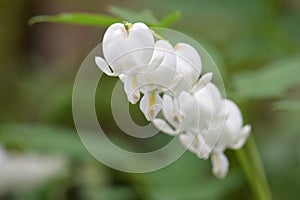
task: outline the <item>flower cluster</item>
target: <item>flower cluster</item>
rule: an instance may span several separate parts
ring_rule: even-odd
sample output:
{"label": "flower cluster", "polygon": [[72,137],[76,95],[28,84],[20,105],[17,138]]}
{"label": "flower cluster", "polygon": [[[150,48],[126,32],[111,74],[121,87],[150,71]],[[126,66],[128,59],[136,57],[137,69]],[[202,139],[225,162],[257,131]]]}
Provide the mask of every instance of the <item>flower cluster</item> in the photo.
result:
{"label": "flower cluster", "polygon": [[[140,108],[147,120],[152,121],[154,125],[165,133],[170,135],[177,136],[184,146],[200,158],[206,159],[210,157],[212,162],[214,176],[223,177],[227,174],[229,163],[223,151],[227,148],[238,149],[244,144],[249,134],[251,129],[250,125],[243,126],[242,116],[240,111],[236,104],[230,100],[223,99],[217,87],[211,81],[212,77],[212,73],[201,74],[202,66],[201,58],[198,53],[191,45],[184,43],[178,43],[173,46],[166,40],[155,40],[155,33],[143,23],[140,22],[132,24],[128,23],[123,24],[119,23],[112,24],[106,31],[104,35],[102,44],[103,58],[96,56],[95,61],[98,67],[107,75],[119,77],[124,82],[124,89],[127,95],[128,101],[135,105],[140,99]],[[156,117],[161,110],[164,117],[164,119]]]}

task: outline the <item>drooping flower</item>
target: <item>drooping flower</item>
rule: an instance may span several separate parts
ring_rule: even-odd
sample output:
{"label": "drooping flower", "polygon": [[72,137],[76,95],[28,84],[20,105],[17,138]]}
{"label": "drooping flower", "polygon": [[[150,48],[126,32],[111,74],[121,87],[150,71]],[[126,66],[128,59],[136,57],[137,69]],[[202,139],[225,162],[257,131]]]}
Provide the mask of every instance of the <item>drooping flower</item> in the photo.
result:
{"label": "drooping flower", "polygon": [[140,92],[144,93],[141,102],[140,107],[146,118],[149,120],[153,119],[160,110],[162,105],[161,103],[162,101],[159,93],[164,92],[165,88],[169,88],[173,80],[176,68],[176,57],[173,48],[169,42],[162,40],[158,40],[155,44],[153,55],[151,60],[161,60],[161,62],[156,64],[158,65],[150,71],[128,75],[123,74],[119,76],[124,83],[124,88],[127,95],[129,101],[134,104],[139,100],[140,96]]}
{"label": "drooping flower", "polygon": [[240,148],[245,142],[249,134],[251,129],[250,125],[243,126],[243,122],[241,112],[235,103],[230,100],[222,99],[219,91],[216,86],[210,83],[198,91],[192,94],[186,93],[180,93],[178,100],[178,104],[174,103],[174,99],[168,96],[164,96],[163,103],[163,113],[168,123],[161,119],[157,119],[153,120],[154,125],[164,132],[171,135],[179,135],[179,139],[184,146],[189,150],[194,153],[200,158],[206,159],[211,156],[213,167],[213,172],[215,176],[222,178],[227,174],[229,163],[224,153],[226,148],[236,149]]}
{"label": "drooping flower", "polygon": [[[247,125],[243,126],[243,121],[242,116],[240,110],[236,104],[232,100],[224,99],[225,108],[226,116],[226,120],[224,126],[220,135],[217,141],[213,143],[206,143],[213,148],[213,150],[211,159],[213,167],[213,171],[214,175],[221,178],[225,177],[228,171],[229,163],[224,153],[226,148],[234,149],[238,149],[242,147],[246,141],[249,135],[251,130],[251,126]],[[207,133],[207,137],[215,134]]]}
{"label": "drooping flower", "polygon": [[212,73],[209,73],[203,76],[203,78],[199,79],[202,69],[202,62],[200,57],[198,53],[195,48],[194,49],[191,45],[184,43],[177,43],[174,48],[176,55],[177,60],[176,75],[173,82],[172,89],[171,87],[172,92],[178,95],[183,91],[187,91],[198,90],[202,88],[204,86],[211,81],[212,77]]}
{"label": "drooping flower", "polygon": [[194,132],[200,129],[206,129],[210,124],[214,122],[212,119],[217,117],[220,105],[221,99],[221,94],[213,83],[209,83],[198,91],[194,93],[185,92],[181,92],[178,98],[174,98],[168,95],[164,95],[163,100],[163,114],[167,121],[173,128],[168,125],[164,120],[160,119],[156,119],[153,121],[164,133],[166,129],[167,130],[173,130],[173,132],[168,131],[169,134],[174,135],[178,134],[182,132],[189,131]]}
{"label": "drooping flower", "polygon": [[101,70],[105,73],[110,76],[118,76],[123,73],[124,74],[129,74],[133,73],[137,71],[147,71],[152,57],[154,46],[154,39],[151,31],[144,23],[138,22],[133,24],[126,23],[128,24],[116,23],[111,25],[106,31],[103,38],[102,47],[104,59],[100,57],[96,56],[95,59],[96,63]]}
{"label": "drooping flower", "polygon": [[243,120],[241,112],[237,105],[232,101],[227,99],[223,100],[225,107],[225,111],[226,119],[222,133],[219,138],[218,142],[216,143],[214,148],[217,149],[221,150],[226,148],[237,149],[241,148],[244,144],[251,130],[251,126],[247,125],[243,126]]}

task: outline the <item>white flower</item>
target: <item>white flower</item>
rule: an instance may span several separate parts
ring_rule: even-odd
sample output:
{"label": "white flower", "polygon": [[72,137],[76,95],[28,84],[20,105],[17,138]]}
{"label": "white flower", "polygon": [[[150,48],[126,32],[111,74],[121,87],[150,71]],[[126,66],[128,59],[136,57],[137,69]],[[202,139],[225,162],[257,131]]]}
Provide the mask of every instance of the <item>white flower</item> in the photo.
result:
{"label": "white flower", "polygon": [[211,149],[206,143],[204,139],[201,134],[196,134],[188,131],[183,134],[181,134],[179,135],[179,139],[185,148],[186,148],[193,153],[194,153],[200,158],[208,159],[206,158],[208,158],[211,151]]}
{"label": "white flower", "polygon": [[223,100],[225,106],[226,120],[218,141],[214,147],[221,150],[226,148],[237,149],[241,148],[244,144],[249,135],[251,130],[251,126],[247,125],[243,126],[243,120],[240,109],[238,107],[233,101],[226,99]]}
{"label": "white flower", "polygon": [[226,148],[237,149],[241,148],[244,144],[251,130],[251,126],[247,125],[243,126],[243,121],[242,116],[240,110],[236,104],[232,101],[227,99],[223,99],[220,103],[221,103],[219,107],[217,112],[219,113],[216,117],[212,124],[214,126],[206,128],[202,131],[198,132],[203,136],[205,140],[207,145],[214,151],[224,151]]}
{"label": "white flower", "polygon": [[139,99],[133,96],[140,96],[136,94],[141,91],[145,93],[151,91],[157,91],[161,92],[163,88],[168,88],[173,80],[175,72],[176,66],[176,57],[173,48],[169,42],[162,40],[158,40],[160,41],[156,41],[151,61],[157,60],[161,62],[155,62],[157,65],[149,71],[144,72],[136,73],[130,75],[120,74],[120,78],[124,83],[124,88],[130,102],[135,104]]}
{"label": "white flower", "polygon": [[158,93],[156,92],[149,92],[145,93],[142,99],[141,100],[140,104],[140,108],[143,113],[148,121],[152,121],[156,116],[161,109],[162,107],[162,100]]}
{"label": "white flower", "polygon": [[163,40],[160,40],[156,41],[154,50],[152,60],[159,60],[163,58],[160,64],[154,69],[148,72],[144,73],[140,73],[137,75],[138,81],[138,86],[141,90],[143,92],[147,92],[155,90],[161,92],[170,89],[173,80],[176,72],[176,55],[172,46],[168,41]]}
{"label": "white flower", "polygon": [[[165,120],[157,118],[153,120],[154,125],[165,133],[171,135],[176,135],[182,132],[187,131],[191,129],[192,131],[194,122],[197,121],[197,110],[194,108],[197,107],[197,106],[195,98],[193,96],[186,92],[182,92],[177,99],[165,94],[163,97],[163,107],[162,111],[164,116],[168,123]],[[168,125],[169,122],[170,125]]]}
{"label": "white flower", "polygon": [[189,150],[194,153],[200,158],[206,159],[211,155],[214,175],[221,178],[227,174],[229,163],[223,152],[227,148],[238,149],[244,144],[249,134],[251,129],[250,125],[243,126],[243,122],[241,112],[235,103],[230,100],[222,99],[221,95],[217,87],[214,84],[210,83],[195,93],[182,92],[179,96],[177,105],[172,97],[165,95],[163,99],[163,114],[168,123],[161,119],[154,119],[153,122],[156,127],[167,134],[174,135],[179,135],[179,139],[184,146]]}
{"label": "white flower", "polygon": [[174,48],[176,55],[177,61],[176,72],[176,76],[174,79],[172,88],[172,92],[178,95],[183,91],[195,91],[200,89],[206,85],[207,83],[211,81],[212,77],[212,73],[209,73],[199,80],[200,75],[202,70],[202,64],[201,59],[198,53],[191,45],[184,43],[177,43]]}
{"label": "white flower", "polygon": [[163,57],[162,62],[153,70],[147,73],[138,74],[137,77],[139,84],[140,90],[145,94],[142,98],[140,105],[141,110],[144,114],[147,120],[153,120],[161,109],[162,107],[162,99],[158,94],[169,89],[170,88],[175,75],[176,69],[176,57],[172,46],[168,41],[160,40],[155,43],[155,47],[152,60],[153,59]]}
{"label": "white flower", "polygon": [[144,24],[140,22],[133,24],[129,24],[116,23],[111,25],[106,31],[103,38],[103,45],[102,47],[104,58],[98,57],[95,58],[96,63],[101,70],[105,73],[110,76],[118,76],[123,73],[128,74],[133,73],[137,71],[144,71],[148,70],[149,64],[152,57],[154,46],[154,39],[151,30]]}
{"label": "white flower", "polygon": [[[208,128],[211,124],[215,123],[217,116],[219,116],[219,110],[221,99],[221,95],[216,86],[212,83],[208,83],[207,85],[195,93],[181,92],[178,98],[174,98],[168,95],[164,95],[163,100],[163,114],[166,119],[174,128],[174,129],[167,125],[165,121],[161,119],[155,119],[153,122],[156,126],[164,132],[167,132],[168,134],[175,135],[186,131],[190,131],[194,133],[199,132]],[[171,129],[174,132],[170,132]]]}
{"label": "white flower", "polygon": [[[191,124],[189,126],[189,130],[193,133],[198,145],[196,149],[197,150],[193,150],[196,155],[200,158],[208,158],[213,148],[213,147],[206,143],[211,142],[217,141],[218,137],[218,133],[220,133],[224,123],[224,119],[225,115],[222,111],[222,100],[221,95],[217,87],[214,84],[210,83],[203,88],[193,94],[192,95],[194,99],[195,103],[192,108],[189,108],[189,114],[193,109],[196,113],[196,117],[192,117],[196,120]],[[189,144],[186,143],[184,135],[180,135],[179,139],[183,144],[186,148]],[[188,104],[189,107],[192,104]],[[191,147],[194,148],[193,144]],[[189,125],[184,125],[187,127]]]}
{"label": "white flower", "polygon": [[200,158],[208,158],[211,151],[211,147],[207,145],[205,139],[201,133],[205,131],[209,127],[215,126],[216,122],[217,116],[219,116],[218,109],[220,105],[221,100],[221,96],[216,86],[211,83],[209,84],[197,92],[195,93],[182,92],[177,99],[175,99],[167,95],[164,95],[163,102],[163,114],[168,123],[162,119],[154,119],[153,122],[156,127],[161,130],[167,134],[172,135],[179,135],[179,139],[184,146],[189,150],[194,153]]}
{"label": "white flower", "polygon": [[229,163],[226,157],[223,152],[224,152],[226,148],[237,149],[241,148],[244,144],[249,135],[251,130],[251,126],[247,125],[243,126],[243,121],[242,116],[240,110],[236,104],[232,101],[227,99],[222,99],[222,108],[224,104],[224,112],[223,112],[223,108],[219,113],[226,113],[218,119],[222,121],[218,122],[217,128],[208,129],[202,133],[201,133],[204,138],[206,145],[212,150],[212,154],[211,159],[213,167],[213,174],[220,178],[224,178],[228,171]]}
{"label": "white flower", "polygon": [[124,87],[127,97],[130,102],[134,104],[139,100],[140,96],[140,92],[144,93],[140,105],[141,110],[144,114],[147,120],[152,120],[157,114],[161,109],[162,105],[162,101],[159,94],[165,90],[169,89],[174,77],[176,69],[176,56],[174,50],[172,46],[169,42],[162,40],[158,40],[155,44],[153,55],[151,60],[160,60],[156,67],[152,68],[152,70],[147,72],[142,72],[129,75],[121,74],[120,78],[124,83]]}
{"label": "white flower", "polygon": [[[211,149],[212,149],[212,154],[211,159],[213,167],[212,171],[214,175],[220,178],[224,178],[228,171],[229,163],[224,153],[226,148],[237,149],[241,148],[244,144],[249,135],[251,130],[251,126],[247,125],[243,126],[243,121],[241,113],[239,108],[234,102],[230,100],[224,99],[222,104],[225,108],[225,114],[219,118],[219,126],[218,125],[214,128],[206,130],[206,132],[200,133],[203,136],[206,143],[207,144],[203,145]],[[224,126],[220,126],[220,124],[224,124]]]}

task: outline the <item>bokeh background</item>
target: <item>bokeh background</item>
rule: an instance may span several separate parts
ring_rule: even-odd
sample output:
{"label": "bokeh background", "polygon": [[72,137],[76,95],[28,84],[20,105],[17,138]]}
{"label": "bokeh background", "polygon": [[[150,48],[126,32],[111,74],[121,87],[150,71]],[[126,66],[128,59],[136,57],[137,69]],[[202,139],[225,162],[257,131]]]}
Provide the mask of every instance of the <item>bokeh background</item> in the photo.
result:
{"label": "bokeh background", "polygon": [[[105,28],[49,23],[39,23],[33,26],[28,26],[27,22],[31,16],[57,14],[63,12],[87,12],[111,15],[112,5],[138,12],[148,8],[158,19],[175,10],[181,11],[182,18],[170,27],[192,37],[205,47],[214,59],[223,75],[227,96],[237,102],[241,108],[246,123],[252,124],[254,138],[256,139],[274,199],[297,199],[300,195],[300,68],[300,0],[217,0],[213,1],[203,0],[180,1],[176,0],[140,0],[109,0],[42,0],[18,0],[12,1],[0,0],[0,94],[0,199],[7,200],[40,199],[53,200],[110,199],[135,200],[255,199],[244,174],[233,152],[229,150],[225,152],[230,158],[230,173],[223,181],[211,176],[211,165],[209,161],[200,160],[195,156],[187,152],[176,162],[165,168],[155,172],[144,174],[133,174],[120,172],[106,167],[92,157],[82,145],[75,130],[72,117],[72,88],[76,73],[85,56],[101,41]],[[111,137],[121,142],[124,147],[133,148],[138,151],[145,151],[165,143],[168,137],[161,134],[153,140],[137,141],[124,136],[113,121],[110,109],[110,96],[116,79],[103,77],[105,84],[97,93],[97,108],[101,124]],[[137,106],[130,106],[133,117],[140,124],[146,123]]]}

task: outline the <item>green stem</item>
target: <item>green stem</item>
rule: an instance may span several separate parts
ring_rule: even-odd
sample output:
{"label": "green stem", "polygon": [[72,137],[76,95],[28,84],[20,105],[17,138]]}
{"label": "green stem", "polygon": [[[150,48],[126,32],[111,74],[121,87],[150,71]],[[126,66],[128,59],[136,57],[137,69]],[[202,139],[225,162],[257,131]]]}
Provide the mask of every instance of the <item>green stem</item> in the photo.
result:
{"label": "green stem", "polygon": [[269,187],[260,157],[253,136],[250,136],[248,142],[245,147],[237,151],[236,150],[236,155],[242,167],[252,189],[257,198],[257,199],[264,200],[272,200],[272,196]]}
{"label": "green stem", "polygon": [[254,167],[258,175],[258,178],[260,178],[260,182],[262,182],[262,186],[264,186],[264,191],[269,198],[267,199],[272,199],[272,197],[271,193],[267,179],[260,156],[254,137],[253,136],[249,138],[248,144],[246,147],[251,160]]}

